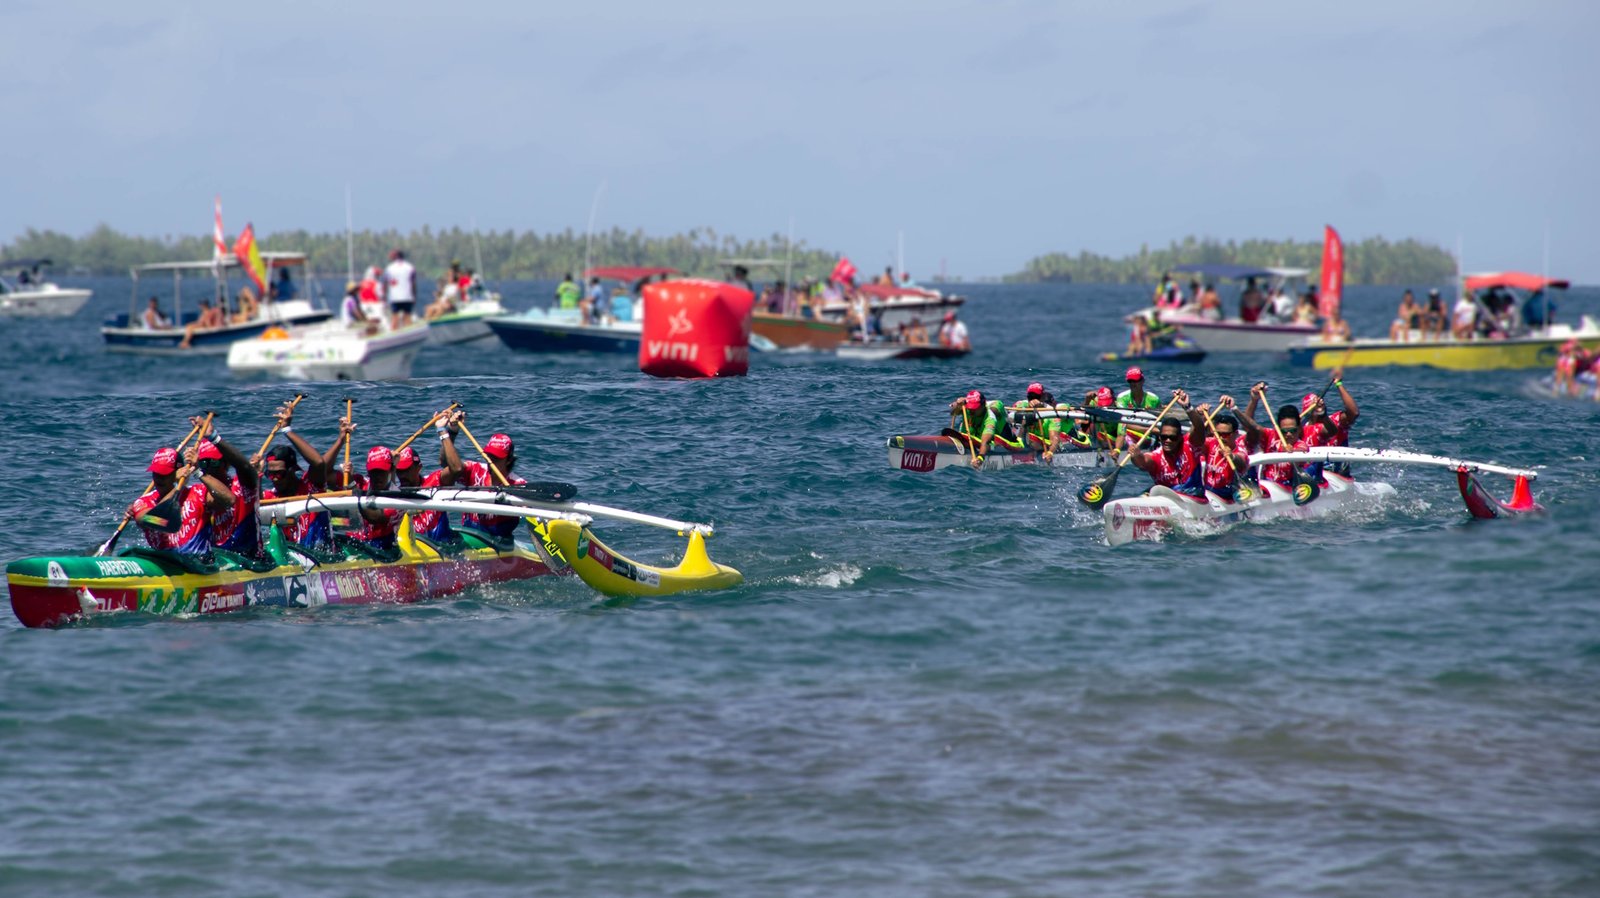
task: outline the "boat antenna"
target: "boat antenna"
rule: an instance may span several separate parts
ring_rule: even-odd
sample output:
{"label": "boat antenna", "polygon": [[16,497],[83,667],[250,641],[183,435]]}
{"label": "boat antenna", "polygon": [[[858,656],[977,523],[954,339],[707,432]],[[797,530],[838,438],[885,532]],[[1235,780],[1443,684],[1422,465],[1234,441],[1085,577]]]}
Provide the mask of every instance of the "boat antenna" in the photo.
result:
{"label": "boat antenna", "polygon": [[592,239],[595,220],[600,201],[606,187],[606,180],[602,179],[593,197],[586,234],[584,268],[583,279],[587,280],[591,269],[592,251]]}
{"label": "boat antenna", "polygon": [[904,248],[904,241],[903,228],[897,232],[897,259],[896,278],[903,278],[905,273]]}
{"label": "boat antenna", "polygon": [[784,283],[786,292],[793,290],[792,273],[792,247],[794,224],[794,218],[792,214],[789,219],[789,224],[786,242],[785,269]]}
{"label": "boat antenna", "polygon": [[485,276],[484,271],[478,230],[476,225],[475,216],[469,218],[472,229],[476,269],[475,269],[477,276],[481,278]]}
{"label": "boat antenna", "polygon": [[348,182],[345,191],[347,251],[347,283],[354,281],[353,244],[353,228],[351,188]]}

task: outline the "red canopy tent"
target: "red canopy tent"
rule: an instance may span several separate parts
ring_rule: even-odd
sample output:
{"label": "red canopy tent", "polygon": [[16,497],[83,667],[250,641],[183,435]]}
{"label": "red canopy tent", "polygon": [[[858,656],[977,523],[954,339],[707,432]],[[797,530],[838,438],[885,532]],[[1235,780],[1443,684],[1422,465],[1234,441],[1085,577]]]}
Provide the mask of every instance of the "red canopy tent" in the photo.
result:
{"label": "red canopy tent", "polygon": [[1492,272],[1465,276],[1464,283],[1466,290],[1477,291],[1497,287],[1503,287],[1531,291],[1547,288],[1566,289],[1570,286],[1570,281],[1519,272]]}

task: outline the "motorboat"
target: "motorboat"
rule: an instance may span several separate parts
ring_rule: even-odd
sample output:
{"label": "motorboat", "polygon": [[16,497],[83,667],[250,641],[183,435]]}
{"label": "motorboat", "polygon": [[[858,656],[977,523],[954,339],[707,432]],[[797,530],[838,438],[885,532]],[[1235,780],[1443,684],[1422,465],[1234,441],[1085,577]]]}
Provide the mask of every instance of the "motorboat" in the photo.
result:
{"label": "motorboat", "polygon": [[[586,315],[582,308],[532,308],[519,314],[485,318],[484,323],[509,349],[531,352],[568,352],[579,351],[626,354],[637,354],[643,337],[642,302],[637,293],[648,279],[678,274],[674,268],[616,266],[591,269],[587,277],[634,284],[626,315],[606,314],[597,319]],[[621,311],[616,301],[625,297],[614,296],[612,310]]]}
{"label": "motorboat", "polygon": [[[235,341],[257,337],[270,328],[282,329],[324,321],[333,316],[323,303],[298,297],[298,286],[294,297],[261,297],[253,315],[232,314],[221,326],[189,329],[199,316],[198,311],[184,311],[183,287],[185,280],[208,277],[212,282],[208,295],[227,310],[231,275],[243,269],[237,257],[229,252],[204,261],[156,263],[136,266],[130,271],[133,282],[128,313],[109,317],[100,330],[108,351],[161,354],[225,355]],[[172,276],[172,306],[164,311],[173,326],[152,328],[143,327],[140,315],[141,282],[153,276]],[[299,252],[261,252],[262,260],[274,277],[271,284],[294,283],[282,273],[307,269],[307,255]],[[318,288],[314,278],[302,275],[307,290],[315,294]],[[187,335],[189,346],[183,346]]]}
{"label": "motorboat", "polygon": [[380,321],[358,322],[327,321],[293,328],[272,327],[257,337],[236,341],[229,347],[227,363],[230,370],[241,375],[263,374],[282,379],[301,381],[388,381],[409,379],[415,358],[429,338],[430,327],[425,321],[415,321],[394,329]]}
{"label": "motorboat", "polygon": [[49,259],[19,259],[0,263],[0,317],[69,317],[77,313],[93,294],[89,289],[63,288],[54,283],[43,279],[42,270],[52,264]]}
{"label": "motorboat", "polygon": [[1318,325],[1294,322],[1296,286],[1310,274],[1309,269],[1228,264],[1189,264],[1172,267],[1171,272],[1192,274],[1209,282],[1221,280],[1243,281],[1240,299],[1255,286],[1255,281],[1262,281],[1263,306],[1251,308],[1240,305],[1242,315],[1213,317],[1203,314],[1194,298],[1178,308],[1156,306],[1133,314],[1147,316],[1154,313],[1162,323],[1176,326],[1208,352],[1281,352],[1318,334]]}

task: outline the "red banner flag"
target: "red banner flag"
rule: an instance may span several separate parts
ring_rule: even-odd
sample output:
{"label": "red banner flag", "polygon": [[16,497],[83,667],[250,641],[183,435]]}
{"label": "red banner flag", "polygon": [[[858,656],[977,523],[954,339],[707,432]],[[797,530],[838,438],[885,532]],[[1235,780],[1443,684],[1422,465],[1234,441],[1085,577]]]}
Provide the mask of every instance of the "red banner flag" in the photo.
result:
{"label": "red banner flag", "polygon": [[255,284],[260,295],[265,298],[267,288],[267,270],[254,237],[252,224],[247,223],[234,246],[234,254],[246,273]]}
{"label": "red banner flag", "polygon": [[835,266],[830,276],[830,280],[840,283],[848,283],[857,275],[857,268],[850,261],[847,257],[841,257]]}
{"label": "red banner flag", "polygon": [[1326,226],[1321,269],[1318,309],[1319,316],[1329,319],[1338,314],[1341,306],[1342,288],[1344,281],[1344,265],[1341,239],[1337,231],[1331,226]]}
{"label": "red banner flag", "polygon": [[220,196],[216,196],[214,203],[214,229],[213,233],[215,250],[214,251],[214,258],[219,259],[223,256],[228,254],[228,249],[225,239],[222,218],[222,211]]}

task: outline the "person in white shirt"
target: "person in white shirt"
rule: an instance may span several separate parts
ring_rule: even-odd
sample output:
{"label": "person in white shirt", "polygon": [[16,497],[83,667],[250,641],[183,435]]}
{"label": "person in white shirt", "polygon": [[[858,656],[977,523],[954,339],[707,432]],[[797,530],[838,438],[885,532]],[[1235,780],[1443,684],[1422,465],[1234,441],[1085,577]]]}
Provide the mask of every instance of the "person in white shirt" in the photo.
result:
{"label": "person in white shirt", "polygon": [[1452,311],[1452,336],[1456,339],[1464,340],[1472,338],[1476,325],[1478,310],[1476,304],[1470,293],[1464,292],[1459,298]]}
{"label": "person in white shirt", "polygon": [[149,304],[142,316],[142,324],[145,330],[157,330],[170,329],[172,325],[171,321],[160,311],[157,298],[153,296],[149,300]]}
{"label": "person in white shirt", "polygon": [[959,320],[955,312],[950,312],[945,315],[939,334],[940,345],[959,349],[970,350],[970,344],[968,331],[964,323]]}
{"label": "person in white shirt", "polygon": [[403,327],[411,322],[416,300],[416,269],[405,257],[403,251],[396,249],[390,253],[391,260],[384,272],[385,297],[391,312],[392,327]]}

